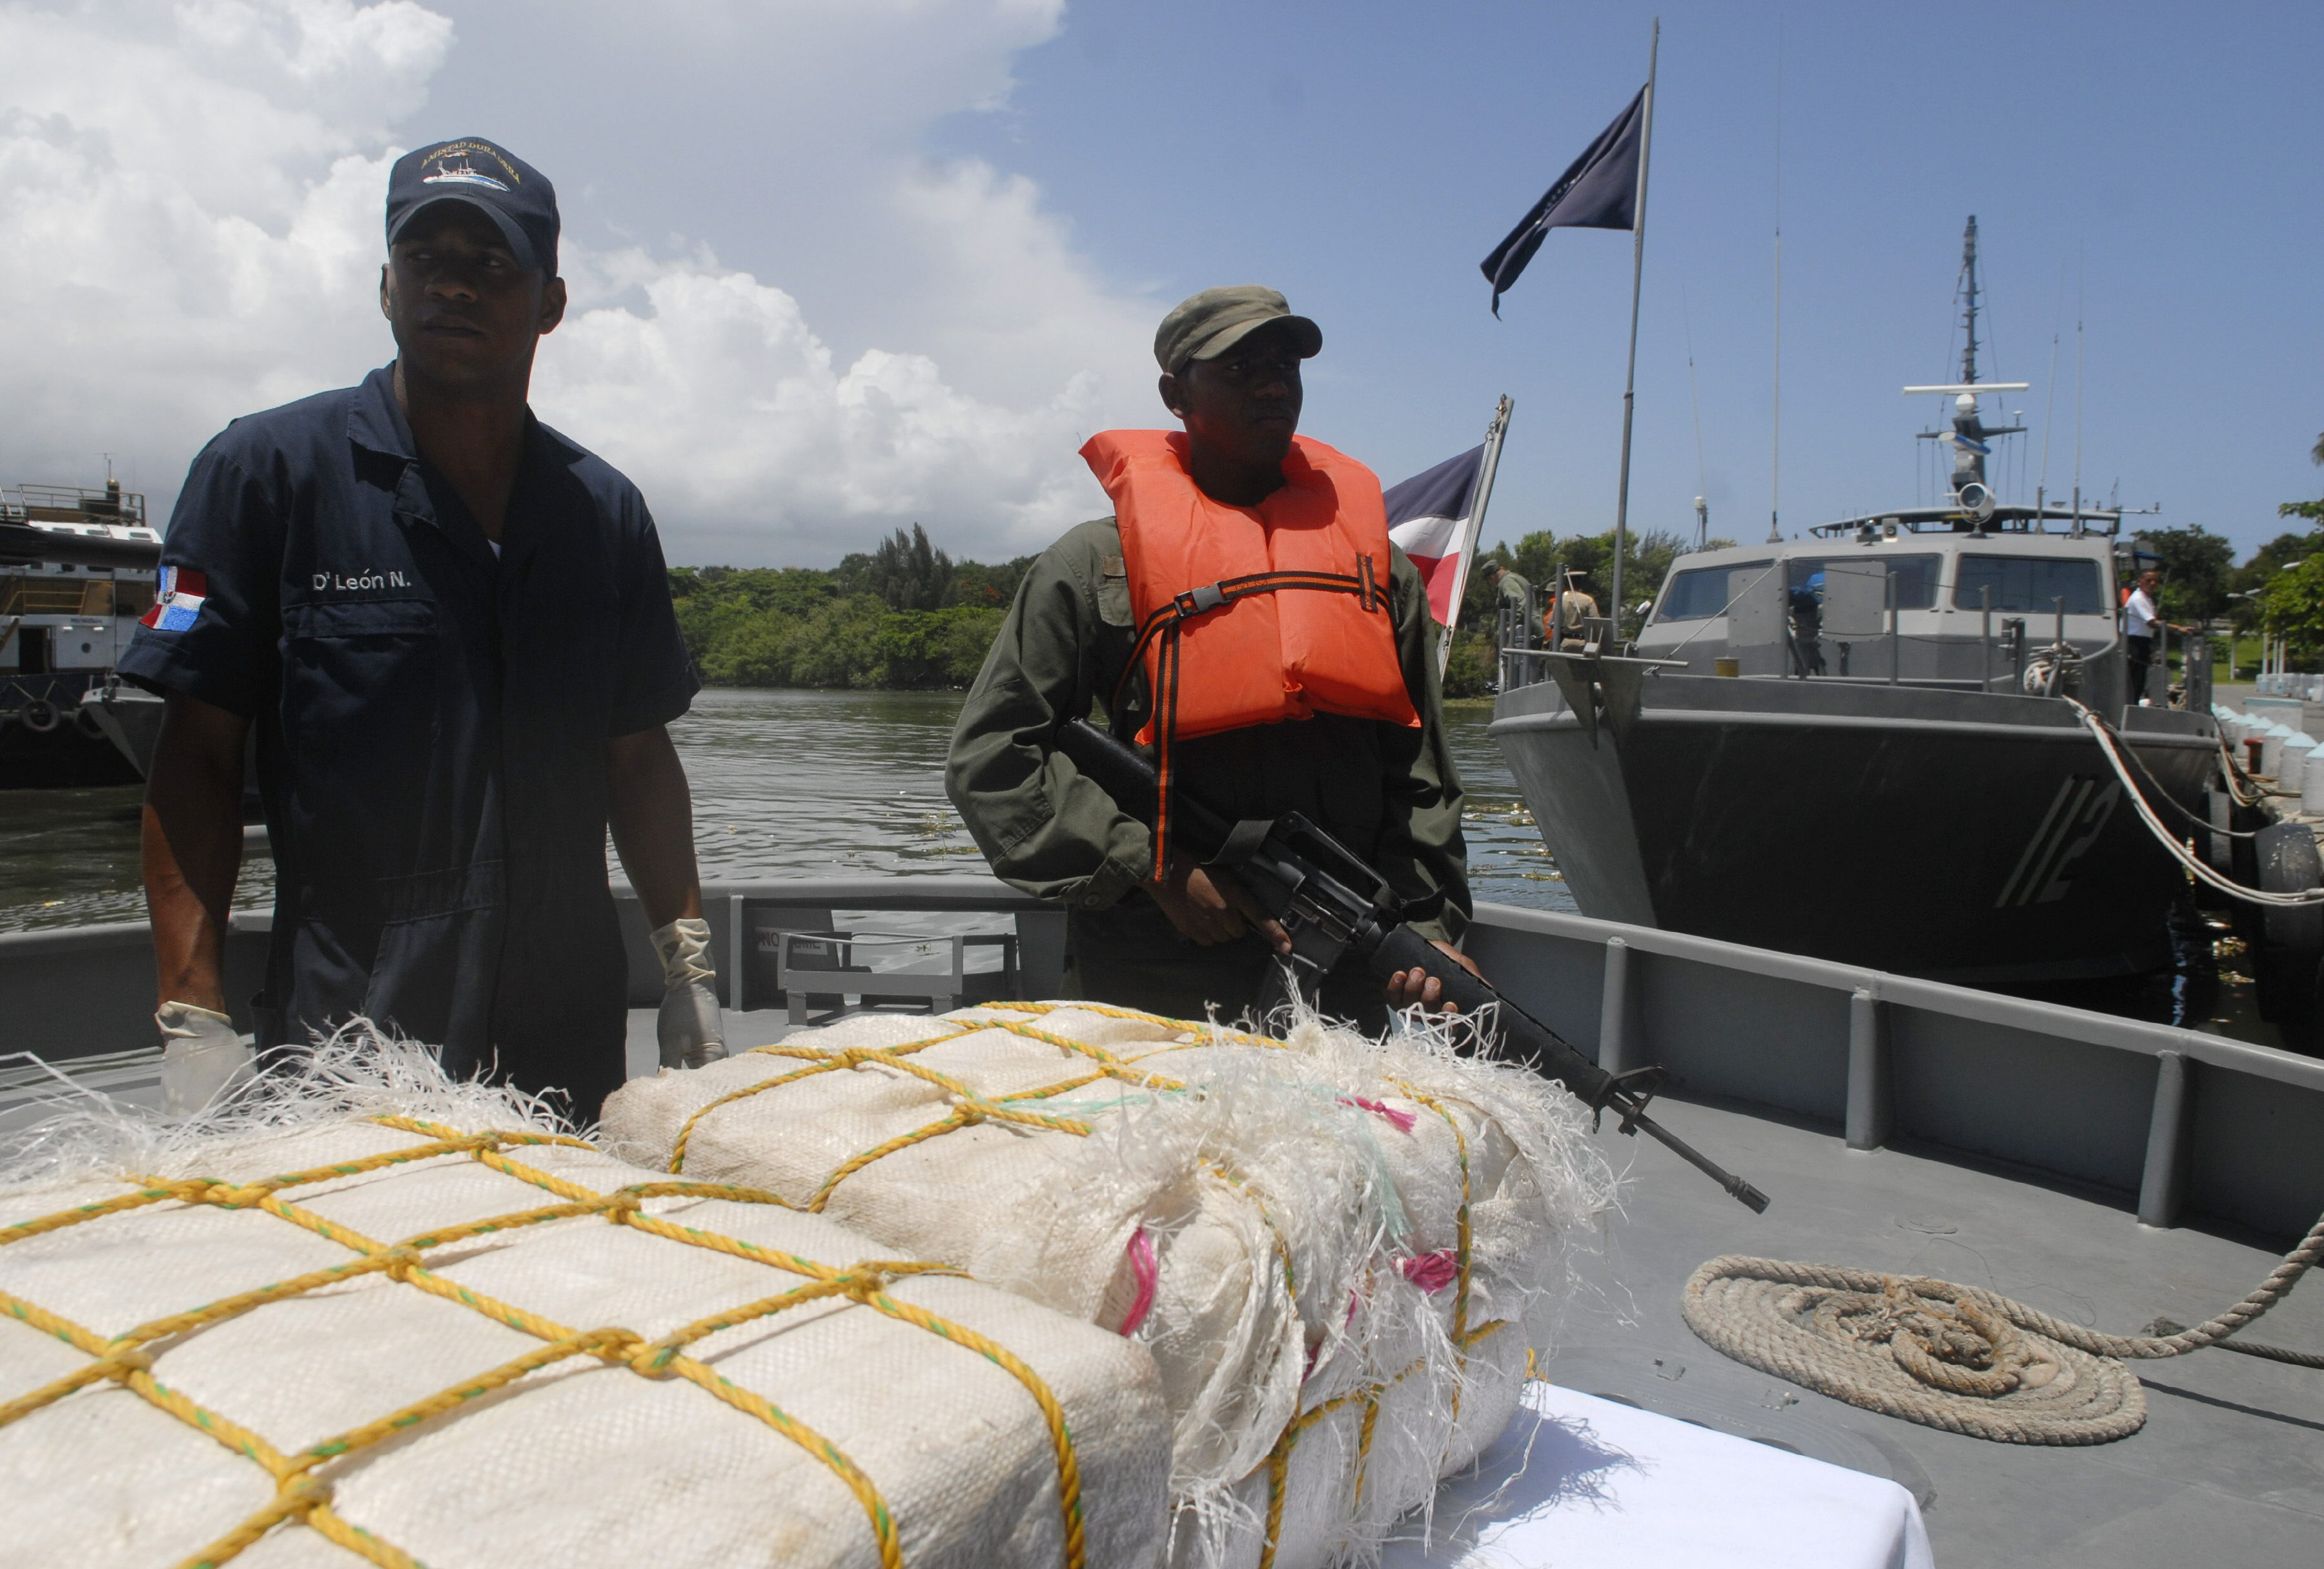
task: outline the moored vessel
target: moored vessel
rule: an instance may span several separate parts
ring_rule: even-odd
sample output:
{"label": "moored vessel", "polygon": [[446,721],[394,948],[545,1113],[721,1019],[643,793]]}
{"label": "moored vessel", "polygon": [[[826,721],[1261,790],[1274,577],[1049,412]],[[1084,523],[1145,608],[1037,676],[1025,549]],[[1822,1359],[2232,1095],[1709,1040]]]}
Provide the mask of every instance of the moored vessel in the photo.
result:
{"label": "moored vessel", "polygon": [[2184,879],[2145,826],[2080,709],[2115,725],[2151,802],[2208,824],[2206,789],[2221,766],[2201,640],[2189,642],[2190,690],[2176,707],[2158,669],[2133,671],[2116,612],[2116,566],[2138,555],[2117,508],[2000,504],[1986,478],[1989,442],[2019,428],[1986,424],[1980,396],[2023,386],[1977,380],[1974,219],[1964,260],[1969,329],[1960,383],[1904,390],[1952,398],[1950,427],[1934,434],[1955,454],[1946,502],[1841,519],[1798,539],[1690,553],[1676,560],[1628,659],[1591,651],[1513,651],[1492,728],[1583,913],[1966,983],[2013,983],[2138,974],[2168,962],[2167,908]]}
{"label": "moored vessel", "polygon": [[161,536],[146,522],[144,497],[109,479],[102,488],[28,484],[0,494],[0,789],[132,784],[142,778],[158,730],[159,703],[122,688],[112,673],[139,620],[152,607]]}

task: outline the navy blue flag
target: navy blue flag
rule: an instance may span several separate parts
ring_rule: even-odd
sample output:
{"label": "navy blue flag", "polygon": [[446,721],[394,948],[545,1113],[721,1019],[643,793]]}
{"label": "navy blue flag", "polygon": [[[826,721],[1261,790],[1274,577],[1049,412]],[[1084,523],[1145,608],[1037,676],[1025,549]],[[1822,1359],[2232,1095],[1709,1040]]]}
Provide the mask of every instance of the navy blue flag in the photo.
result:
{"label": "navy blue flag", "polygon": [[1568,169],[1481,263],[1481,271],[1493,286],[1492,309],[1497,318],[1500,295],[1513,285],[1553,227],[1569,226],[1626,230],[1635,227],[1637,182],[1646,96],[1645,88]]}

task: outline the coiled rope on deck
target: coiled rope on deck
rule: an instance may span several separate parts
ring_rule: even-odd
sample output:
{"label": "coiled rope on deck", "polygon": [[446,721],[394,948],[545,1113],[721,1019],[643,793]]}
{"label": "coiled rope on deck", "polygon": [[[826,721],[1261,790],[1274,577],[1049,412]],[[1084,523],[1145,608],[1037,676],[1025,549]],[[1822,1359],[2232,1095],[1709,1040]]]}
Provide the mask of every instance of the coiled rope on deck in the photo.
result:
{"label": "coiled rope on deck", "polygon": [[[1835,1266],[1728,1255],[1705,1262],[1686,1283],[1681,1306],[1691,1329],[1721,1353],[1787,1380],[1865,1408],[1970,1436],[2028,1444],[2074,1445],[2109,1442],[2138,1431],[2146,1417],[2143,1388],[2121,1361],[2175,1357],[2223,1342],[2272,1308],[2324,1254],[2324,1216],[2245,1298],[2201,1324],[2165,1336],[2118,1336],[2075,1324],[1990,1291],[1924,1278],[1893,1276]],[[2324,1355],[2238,1344],[2231,1349],[2324,1370]]]}

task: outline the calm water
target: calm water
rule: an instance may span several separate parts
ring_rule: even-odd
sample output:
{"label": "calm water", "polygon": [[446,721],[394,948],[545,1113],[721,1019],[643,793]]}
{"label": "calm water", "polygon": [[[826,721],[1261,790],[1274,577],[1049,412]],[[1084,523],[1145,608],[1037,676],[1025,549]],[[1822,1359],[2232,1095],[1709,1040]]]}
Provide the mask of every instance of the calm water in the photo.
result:
{"label": "calm water", "polygon": [[[671,730],[693,786],[699,858],[706,879],[975,871],[984,863],[943,793],[942,767],[960,694],[712,690]],[[138,786],[100,789],[0,792],[0,930],[144,918],[137,862]],[[2278,1045],[2275,1029],[2258,1020],[2246,961],[2222,923],[2183,909],[2174,918],[2174,968],[2135,980],[2028,989],[2051,1001]],[[1447,726],[1467,791],[1464,817],[1473,894],[1482,900],[1563,910],[1575,908],[1487,730],[1490,711],[1482,706],[1450,711]],[[263,854],[246,857],[235,895],[237,908],[266,908],[272,899],[272,863]],[[880,926],[899,931],[942,930],[957,918],[886,913]]]}
{"label": "calm water", "polygon": [[[943,794],[942,768],[959,693],[816,692],[709,689],[671,730],[692,784],[701,867],[706,879],[980,870],[983,861]],[[137,871],[137,786],[99,790],[0,792],[0,930],[143,918]],[[1468,793],[1465,824],[1475,896],[1500,902],[1565,909],[1574,908],[1486,730],[1489,709],[1455,709],[1447,719]],[[272,900],[272,863],[262,854],[246,859],[235,895],[237,907],[263,908]]]}

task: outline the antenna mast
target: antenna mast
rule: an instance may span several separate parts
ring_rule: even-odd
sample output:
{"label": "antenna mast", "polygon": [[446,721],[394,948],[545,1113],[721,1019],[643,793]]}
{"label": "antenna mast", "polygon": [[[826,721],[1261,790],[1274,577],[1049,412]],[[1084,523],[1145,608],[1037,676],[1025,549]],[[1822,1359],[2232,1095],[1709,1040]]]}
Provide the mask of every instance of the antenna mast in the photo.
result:
{"label": "antenna mast", "polygon": [[1962,358],[1960,382],[1965,384],[1977,383],[1977,357],[1978,346],[1977,333],[1978,291],[1977,270],[1978,226],[1975,215],[1969,215],[1965,227],[1961,284],[1965,305],[1965,337]]}
{"label": "antenna mast", "polygon": [[1784,58],[1782,21],[1779,16],[1777,57],[1775,77],[1774,202],[1774,342],[1771,410],[1771,501],[1769,544],[1780,543],[1781,324],[1782,320],[1781,170],[1782,98]]}

